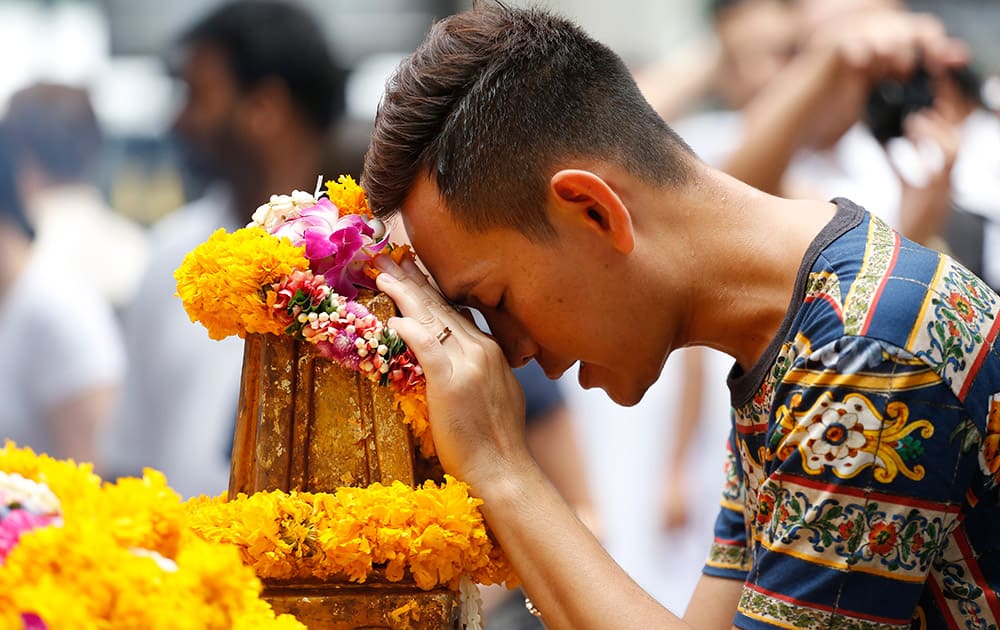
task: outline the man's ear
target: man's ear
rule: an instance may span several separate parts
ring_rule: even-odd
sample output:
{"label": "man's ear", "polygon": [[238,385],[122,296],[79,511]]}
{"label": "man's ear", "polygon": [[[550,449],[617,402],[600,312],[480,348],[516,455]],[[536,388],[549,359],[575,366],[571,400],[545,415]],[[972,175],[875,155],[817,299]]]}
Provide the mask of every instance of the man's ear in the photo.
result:
{"label": "man's ear", "polygon": [[630,253],[635,246],[635,236],[629,211],[619,196],[603,178],[589,171],[574,169],[565,169],[557,172],[550,179],[550,188],[554,198],[557,211],[564,213],[565,218],[577,221],[582,221],[585,226],[602,236],[610,239],[612,246],[621,253]]}

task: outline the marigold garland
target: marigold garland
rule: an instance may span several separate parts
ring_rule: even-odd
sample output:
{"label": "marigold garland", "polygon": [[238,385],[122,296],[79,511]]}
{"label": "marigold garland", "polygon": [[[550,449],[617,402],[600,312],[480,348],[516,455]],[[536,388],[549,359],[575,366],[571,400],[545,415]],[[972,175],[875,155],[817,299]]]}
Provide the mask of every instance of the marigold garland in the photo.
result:
{"label": "marigold garland", "polygon": [[423,373],[412,353],[395,332],[353,299],[359,286],[373,287],[378,271],[370,264],[375,255],[387,254],[397,262],[414,255],[408,246],[392,246],[385,228],[372,216],[364,190],[348,174],[326,183],[326,198],[319,199],[300,190],[288,195],[275,195],[255,211],[251,225],[230,234],[221,229],[187,255],[175,274],[178,293],[191,320],[203,324],[212,340],[252,333],[287,335],[313,344],[322,355],[391,388],[396,404],[417,440],[422,456],[432,457],[435,452],[429,427]]}
{"label": "marigold garland", "polygon": [[440,487],[430,481],[415,490],[398,481],[388,486],[376,483],[365,488],[343,487],[332,493],[260,492],[231,499],[203,497],[186,502],[192,529],[209,541],[227,543],[239,549],[245,563],[253,568],[259,577],[277,579],[342,577],[362,583],[379,571],[390,581],[401,581],[408,571],[417,586],[425,590],[444,585],[457,590],[463,575],[470,575],[476,582],[516,584],[516,577],[498,546],[490,539],[479,509],[482,501],[469,495],[467,485],[448,476]]}
{"label": "marigold garland", "polygon": [[19,628],[29,622],[51,628],[176,628],[180,627],[301,630],[305,627],[288,614],[276,617],[268,604],[259,598],[261,583],[232,547],[204,541],[187,527],[185,512],[178,495],[170,490],[161,474],[147,469],[142,479],[127,479],[114,484],[103,484],[88,466],[54,459],[8,443],[0,450],[0,471],[17,474],[47,487],[58,498],[62,525],[47,525],[23,532],[0,566],[0,628]]}
{"label": "marigold garland", "polygon": [[298,270],[308,270],[309,264],[304,255],[304,247],[296,247],[287,239],[277,239],[261,228],[251,227],[229,233],[220,228],[205,242],[187,255],[175,273],[179,295],[191,320],[201,322],[207,330],[210,337],[217,340],[236,335],[243,337],[248,333],[283,334],[284,327],[273,318],[263,288]]}

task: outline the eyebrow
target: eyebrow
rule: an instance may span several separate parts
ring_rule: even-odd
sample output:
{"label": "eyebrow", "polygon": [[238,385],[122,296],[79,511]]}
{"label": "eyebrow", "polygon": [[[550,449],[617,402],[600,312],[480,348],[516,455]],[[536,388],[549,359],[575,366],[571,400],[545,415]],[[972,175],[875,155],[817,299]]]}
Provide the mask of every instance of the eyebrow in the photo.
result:
{"label": "eyebrow", "polygon": [[445,291],[443,287],[439,286],[445,298],[454,305],[467,305],[469,298],[469,292],[482,281],[482,278],[476,278],[467,281],[459,285],[454,292],[449,291]]}

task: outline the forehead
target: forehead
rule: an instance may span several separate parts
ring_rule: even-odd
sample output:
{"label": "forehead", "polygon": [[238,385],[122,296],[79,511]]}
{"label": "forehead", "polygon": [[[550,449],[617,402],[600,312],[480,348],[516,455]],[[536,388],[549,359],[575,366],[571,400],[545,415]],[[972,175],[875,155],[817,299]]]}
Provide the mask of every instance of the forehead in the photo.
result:
{"label": "forehead", "polygon": [[424,175],[418,175],[400,211],[404,226],[413,248],[444,293],[453,299],[471,285],[485,278],[497,270],[505,248],[505,236],[496,230],[481,233],[468,230],[457,222],[447,207],[432,178]]}

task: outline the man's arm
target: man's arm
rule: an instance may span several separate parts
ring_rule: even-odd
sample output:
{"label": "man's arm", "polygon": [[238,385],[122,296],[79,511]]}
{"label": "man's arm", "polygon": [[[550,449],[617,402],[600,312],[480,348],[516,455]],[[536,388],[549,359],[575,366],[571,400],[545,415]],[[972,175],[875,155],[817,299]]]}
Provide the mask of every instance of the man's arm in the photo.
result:
{"label": "man's arm", "polygon": [[666,610],[627,575],[570,509],[533,462],[523,462],[514,474],[509,474],[491,483],[476,485],[477,492],[485,502],[483,510],[489,524],[518,573],[525,590],[541,614],[547,628],[606,628],[688,628],[679,617]]}
{"label": "man's arm", "polygon": [[707,575],[703,575],[697,585],[683,619],[689,626],[698,630],[722,630],[734,627],[732,623],[735,611],[741,595],[743,585],[742,581]]}
{"label": "man's arm", "polygon": [[[524,396],[500,346],[447,304],[412,262],[404,261],[402,268],[384,257],[375,262],[383,272],[378,279],[379,289],[389,294],[404,315],[389,322],[413,350],[427,376],[427,397],[435,446],[444,469],[469,484],[474,495],[484,500],[483,512],[492,531],[518,573],[524,588],[550,628],[683,628],[687,626],[640,588],[612,558],[566,503],[529,454],[524,434]],[[453,331],[445,347],[434,335],[444,325]]]}

